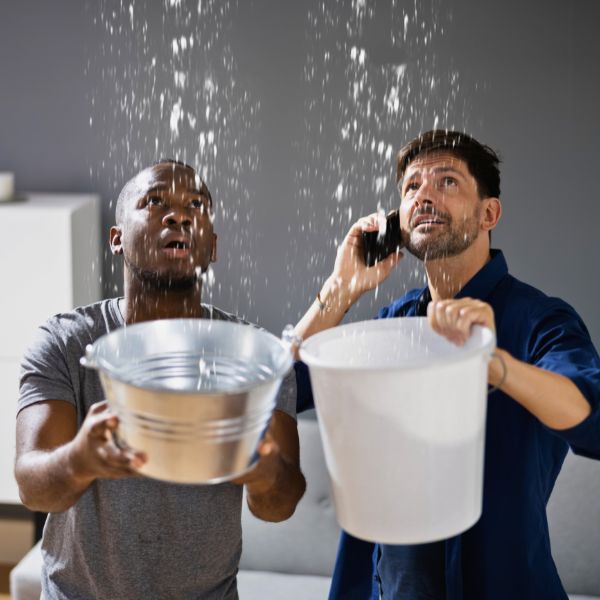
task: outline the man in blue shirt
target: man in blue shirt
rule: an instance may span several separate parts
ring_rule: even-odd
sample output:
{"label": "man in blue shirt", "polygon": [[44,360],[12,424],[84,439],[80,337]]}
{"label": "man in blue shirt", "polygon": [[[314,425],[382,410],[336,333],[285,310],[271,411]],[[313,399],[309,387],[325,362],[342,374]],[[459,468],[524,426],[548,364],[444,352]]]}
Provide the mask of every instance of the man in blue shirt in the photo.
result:
{"label": "man in blue shirt", "polygon": [[[483,512],[477,524],[461,535],[441,542],[408,546],[372,544],[342,533],[330,596],[335,599],[484,600],[565,600],[566,596],[551,556],[545,507],[569,446],[578,454],[600,459],[600,361],[586,328],[574,309],[560,299],[552,298],[511,276],[502,252],[490,248],[491,233],[501,217],[499,160],[494,151],[465,134],[438,130],[427,132],[405,146],[398,155],[397,177],[401,195],[400,220],[405,248],[425,263],[428,287],[411,291],[379,312],[379,318],[426,315],[433,328],[455,344],[464,344],[474,323],[487,326],[496,332],[498,350],[489,365],[488,382],[500,388],[489,396],[487,412]],[[339,249],[332,275],[327,279],[316,300],[296,327],[296,334],[303,338],[337,325],[360,296],[384,281],[403,256],[396,252],[370,269],[363,262],[361,232],[378,229],[376,214],[359,220],[350,230]],[[298,362],[299,409],[313,405],[307,368]]]}

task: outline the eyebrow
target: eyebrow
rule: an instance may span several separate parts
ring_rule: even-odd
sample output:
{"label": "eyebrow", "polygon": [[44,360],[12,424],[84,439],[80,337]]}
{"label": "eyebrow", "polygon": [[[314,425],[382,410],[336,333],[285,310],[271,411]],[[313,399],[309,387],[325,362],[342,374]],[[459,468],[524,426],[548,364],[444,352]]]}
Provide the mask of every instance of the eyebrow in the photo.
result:
{"label": "eyebrow", "polygon": [[[442,166],[440,167],[436,167],[433,169],[431,169],[432,173],[437,175],[437,174],[450,172],[455,174],[459,176],[463,181],[465,178],[462,172],[450,166]],[[418,169],[407,177],[405,174],[399,182],[400,187],[406,181],[411,179],[419,173]]]}
{"label": "eyebrow", "polygon": [[[143,195],[145,196],[149,194],[154,192],[167,191],[171,189],[171,185],[161,184],[156,184],[146,190]],[[186,190],[186,192],[202,197],[210,201],[209,196],[204,192],[194,187]]]}

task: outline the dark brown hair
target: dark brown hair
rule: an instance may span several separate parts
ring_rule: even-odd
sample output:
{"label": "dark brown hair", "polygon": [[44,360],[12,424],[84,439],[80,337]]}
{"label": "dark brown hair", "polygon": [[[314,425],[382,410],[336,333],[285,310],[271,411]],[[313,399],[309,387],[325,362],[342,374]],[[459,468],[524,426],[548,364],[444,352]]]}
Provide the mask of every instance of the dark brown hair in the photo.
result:
{"label": "dark brown hair", "polygon": [[415,157],[422,155],[440,151],[448,151],[465,162],[470,173],[476,180],[479,194],[481,198],[500,196],[500,174],[498,166],[500,162],[500,157],[493,149],[480,143],[472,137],[462,132],[442,130],[438,129],[425,132],[404,146],[397,155],[397,183],[401,181],[408,166]]}

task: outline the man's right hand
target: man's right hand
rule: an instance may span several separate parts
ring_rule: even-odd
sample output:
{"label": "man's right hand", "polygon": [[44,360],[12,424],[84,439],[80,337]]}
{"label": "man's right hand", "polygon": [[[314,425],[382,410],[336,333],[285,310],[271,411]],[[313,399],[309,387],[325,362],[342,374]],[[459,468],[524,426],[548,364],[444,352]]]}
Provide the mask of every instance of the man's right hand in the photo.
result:
{"label": "man's right hand", "polygon": [[110,479],[119,479],[137,475],[137,469],[144,465],[147,460],[145,453],[126,448],[121,448],[116,444],[114,435],[118,425],[118,417],[110,412],[106,401],[101,401],[91,406],[81,427],[72,441],[69,455],[74,477],[82,482],[89,481],[99,478]]}
{"label": "man's right hand", "polygon": [[19,488],[21,500],[29,509],[44,512],[61,512],[73,506],[94,480],[101,478],[118,479],[137,475],[136,470],[146,462],[146,456],[142,453],[119,448],[115,443],[113,434],[118,425],[118,418],[109,412],[106,401],[91,406],[80,428],[78,426],[75,406],[69,402],[57,400],[48,400],[29,405],[18,413],[17,424],[15,475]]}
{"label": "man's right hand", "polygon": [[377,213],[373,213],[360,219],[352,226],[338,249],[332,277],[348,296],[349,301],[353,303],[365,292],[375,288],[385,280],[403,257],[402,252],[395,252],[382,261],[371,267],[366,266],[364,259],[362,236],[363,231],[375,231],[379,229],[378,224]]}
{"label": "man's right hand", "polygon": [[382,261],[371,267],[367,267],[364,260],[362,237],[362,231],[378,231],[377,214],[374,213],[357,221],[350,229],[338,249],[334,269],[330,277],[326,280],[319,293],[318,299],[313,303],[294,329],[295,335],[304,340],[321,331],[338,325],[348,310],[360,297],[363,293],[376,287],[384,281],[403,257],[402,252],[395,252]]}

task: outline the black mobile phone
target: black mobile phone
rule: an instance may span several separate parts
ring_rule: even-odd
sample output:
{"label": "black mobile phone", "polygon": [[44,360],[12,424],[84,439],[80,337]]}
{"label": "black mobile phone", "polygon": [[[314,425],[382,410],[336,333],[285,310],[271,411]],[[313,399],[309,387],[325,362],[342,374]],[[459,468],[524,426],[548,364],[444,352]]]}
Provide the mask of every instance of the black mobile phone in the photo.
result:
{"label": "black mobile phone", "polygon": [[379,235],[379,231],[373,231],[367,232],[363,231],[362,236],[364,261],[367,266],[373,266],[377,262],[384,260],[388,255],[402,247],[402,243],[399,216],[399,212],[397,209],[388,213],[386,217],[386,230],[384,235]]}

